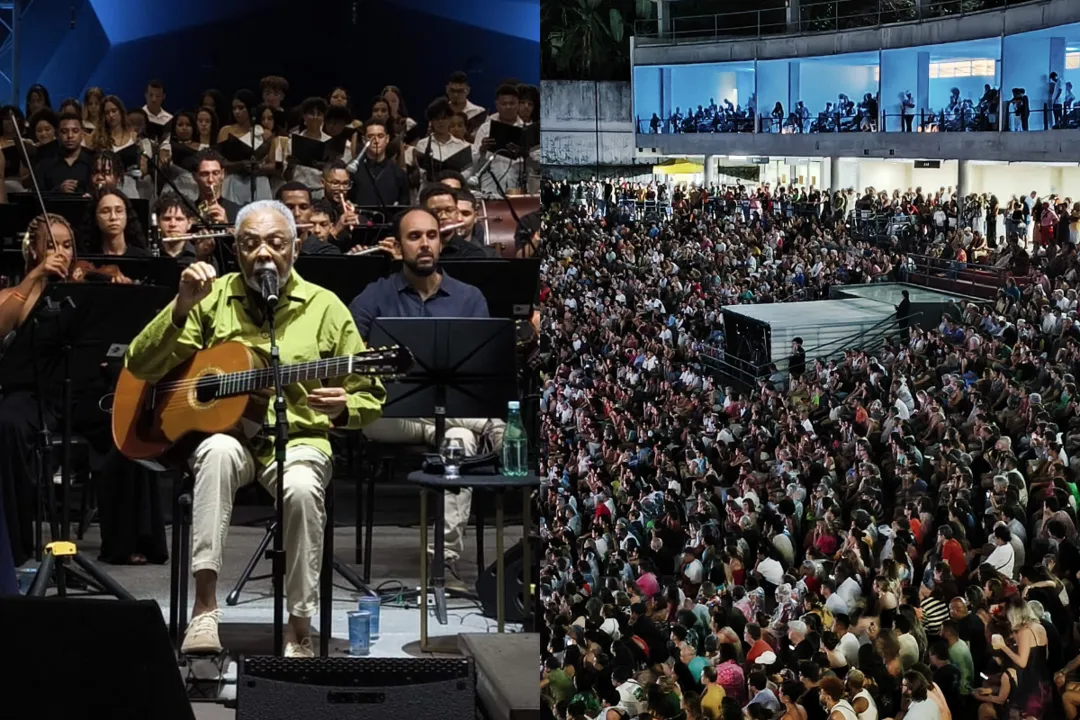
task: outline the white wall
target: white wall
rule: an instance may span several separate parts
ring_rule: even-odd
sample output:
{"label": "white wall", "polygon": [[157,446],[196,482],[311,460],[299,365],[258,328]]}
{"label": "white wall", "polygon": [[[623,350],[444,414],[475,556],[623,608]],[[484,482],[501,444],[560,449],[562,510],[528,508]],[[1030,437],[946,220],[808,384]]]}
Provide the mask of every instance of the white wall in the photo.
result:
{"label": "white wall", "polygon": [[629,82],[546,81],[541,82],[541,162],[545,165],[630,165],[636,162],[634,126],[631,116],[631,87]]}

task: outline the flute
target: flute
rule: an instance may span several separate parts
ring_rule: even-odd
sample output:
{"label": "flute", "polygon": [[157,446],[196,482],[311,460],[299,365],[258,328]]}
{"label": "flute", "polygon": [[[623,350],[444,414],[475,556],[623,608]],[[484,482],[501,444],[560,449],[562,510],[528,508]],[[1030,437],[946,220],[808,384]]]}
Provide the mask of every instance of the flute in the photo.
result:
{"label": "flute", "polygon": [[[337,196],[342,208],[344,214],[349,215],[349,214],[356,215],[356,210],[354,204],[347,200],[344,193],[339,193]],[[346,224],[350,231],[356,228],[356,222],[350,222]]]}
{"label": "flute", "polygon": [[[162,237],[162,242],[170,242],[195,241],[205,239],[224,237],[232,237],[235,233],[234,228],[230,227],[220,230],[211,232],[197,233],[166,237]],[[296,226],[297,230],[310,229],[314,225],[310,223],[298,223]]]}

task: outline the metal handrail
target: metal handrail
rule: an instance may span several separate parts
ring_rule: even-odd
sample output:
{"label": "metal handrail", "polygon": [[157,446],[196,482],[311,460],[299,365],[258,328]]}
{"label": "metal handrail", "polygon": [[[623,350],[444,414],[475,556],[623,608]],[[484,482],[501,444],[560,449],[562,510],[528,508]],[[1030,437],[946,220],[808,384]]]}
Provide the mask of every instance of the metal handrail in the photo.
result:
{"label": "metal handrail", "polygon": [[[871,327],[834,340],[807,351],[808,356],[813,352],[815,360],[820,359],[827,360],[842,351],[853,347],[854,341],[873,335],[872,341],[855,347],[863,351],[883,345],[885,334],[899,324],[899,320],[894,314],[886,317]],[[730,374],[744,379],[749,378],[751,383],[770,374],[766,369],[771,365],[776,365],[778,371],[786,368],[789,358],[773,359],[767,363],[755,365],[740,358],[730,358],[739,364],[729,361],[726,352],[724,359],[698,352],[697,359],[703,366],[710,367],[723,366]],[[912,313],[904,319],[909,324],[923,313]],[[825,348],[833,348],[823,353]]]}
{"label": "metal handrail", "polygon": [[[922,3],[912,2],[911,7],[897,8],[887,0],[878,0],[876,10],[870,12],[844,13],[839,12],[841,0],[819,0],[800,4],[798,17],[788,22],[783,8],[763,10],[746,10],[706,15],[671,18],[669,31],[661,32],[658,19],[636,20],[634,26],[635,37],[648,41],[657,40],[678,44],[682,42],[699,42],[726,38],[741,39],[791,35],[799,35],[915,23],[947,17],[961,17],[1023,4],[1042,2],[1047,0],[983,0],[983,7],[969,10],[972,0],[934,0]],[[772,21],[773,17],[784,17],[783,21]]]}

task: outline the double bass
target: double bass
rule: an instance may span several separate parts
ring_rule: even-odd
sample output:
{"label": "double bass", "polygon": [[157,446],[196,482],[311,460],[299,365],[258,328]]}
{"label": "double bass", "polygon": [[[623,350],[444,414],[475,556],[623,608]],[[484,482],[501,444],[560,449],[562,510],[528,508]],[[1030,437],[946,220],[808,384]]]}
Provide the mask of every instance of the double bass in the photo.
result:
{"label": "double bass", "polygon": [[515,242],[515,235],[519,223],[514,217],[514,211],[519,219],[539,210],[541,206],[540,195],[511,195],[504,199],[480,200],[477,214],[484,219],[478,221],[484,227],[485,244],[496,249],[503,258],[516,258],[517,248]]}

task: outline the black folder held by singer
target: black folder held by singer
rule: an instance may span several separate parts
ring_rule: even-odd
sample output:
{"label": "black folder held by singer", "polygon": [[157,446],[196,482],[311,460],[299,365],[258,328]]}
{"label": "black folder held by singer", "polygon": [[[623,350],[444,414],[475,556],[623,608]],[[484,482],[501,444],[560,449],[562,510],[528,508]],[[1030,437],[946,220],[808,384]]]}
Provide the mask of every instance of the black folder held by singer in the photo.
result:
{"label": "black folder held by singer", "polygon": [[218,145],[218,149],[221,154],[227,161],[234,162],[242,162],[252,160],[261,160],[265,158],[269,150],[270,143],[263,143],[255,150],[246,142],[234,136],[229,136],[226,140]]}
{"label": "black folder held by singer", "polygon": [[314,139],[295,133],[290,136],[290,157],[293,164],[312,168],[321,169],[327,161],[330,151],[327,140]]}
{"label": "black folder held by singer", "polygon": [[417,154],[415,158],[417,166],[433,176],[445,170],[453,170],[459,172],[463,172],[473,165],[472,147],[467,147],[447,157],[436,157],[431,154],[430,144],[424,154]]}
{"label": "black folder held by singer", "polygon": [[[520,158],[529,151],[528,140],[525,131],[528,126],[517,126],[502,122],[496,119],[492,119],[489,126],[489,137],[495,140],[495,151],[515,159]],[[509,149],[510,145],[516,146],[514,150]]]}

